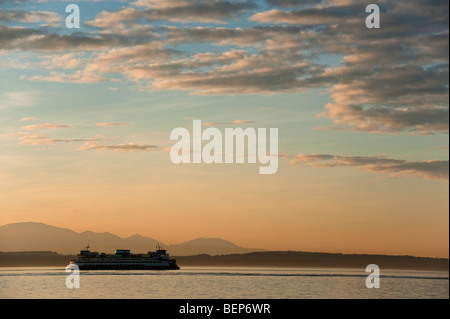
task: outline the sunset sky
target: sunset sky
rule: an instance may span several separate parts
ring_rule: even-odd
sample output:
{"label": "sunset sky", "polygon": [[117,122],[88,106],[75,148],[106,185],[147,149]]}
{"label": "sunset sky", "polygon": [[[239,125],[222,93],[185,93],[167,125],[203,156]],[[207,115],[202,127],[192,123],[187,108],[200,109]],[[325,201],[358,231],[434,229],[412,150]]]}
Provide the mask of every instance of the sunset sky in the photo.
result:
{"label": "sunset sky", "polygon": [[[124,237],[138,233],[171,244],[202,237],[220,237],[245,247],[282,250],[398,254],[440,257],[449,256],[449,170],[448,1],[420,1],[298,0],[200,0],[64,1],[0,0],[0,225],[18,222],[37,221],[78,231],[110,232]],[[258,164],[172,164],[167,150],[175,143],[169,139],[170,132],[179,126],[191,130],[193,119],[201,119],[205,127],[279,128],[279,166],[276,175],[259,175]],[[381,29],[367,29],[365,6],[376,2],[381,8]],[[66,29],[66,7],[71,2],[80,6],[81,28]]]}

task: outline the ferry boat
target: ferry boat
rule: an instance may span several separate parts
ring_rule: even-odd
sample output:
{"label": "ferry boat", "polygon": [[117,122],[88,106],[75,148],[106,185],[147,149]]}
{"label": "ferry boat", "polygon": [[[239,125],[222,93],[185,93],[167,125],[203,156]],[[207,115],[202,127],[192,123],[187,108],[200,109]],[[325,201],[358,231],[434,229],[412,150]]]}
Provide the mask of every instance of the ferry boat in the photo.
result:
{"label": "ferry boat", "polygon": [[69,264],[74,264],[78,266],[80,270],[114,270],[118,269],[131,270],[145,269],[160,270],[179,269],[175,259],[171,259],[165,249],[163,249],[158,245],[155,252],[150,251],[146,254],[133,254],[127,249],[117,249],[115,254],[108,254],[95,252],[91,252],[89,245],[79,252],[76,260],[71,260]]}

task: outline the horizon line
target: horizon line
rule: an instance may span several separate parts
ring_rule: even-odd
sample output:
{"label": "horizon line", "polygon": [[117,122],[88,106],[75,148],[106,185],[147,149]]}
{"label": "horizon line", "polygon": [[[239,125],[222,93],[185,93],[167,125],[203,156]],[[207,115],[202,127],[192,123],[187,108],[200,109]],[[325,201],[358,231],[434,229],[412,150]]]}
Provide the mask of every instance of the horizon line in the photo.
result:
{"label": "horizon line", "polygon": [[[259,251],[239,253],[223,254],[221,255],[229,255],[242,254],[262,252],[293,252],[306,253],[329,254],[354,255],[365,255],[380,256],[403,257],[426,258],[438,259],[442,259],[449,260],[449,257],[427,256],[420,256],[408,254],[403,254],[367,253],[350,253],[338,252],[316,251],[294,250],[271,250],[264,248],[249,248],[240,246],[235,243],[223,238],[217,237],[197,237],[191,240],[185,241],[178,244],[165,244],[153,238],[141,235],[136,233],[136,234],[126,237],[122,237],[118,235],[108,232],[97,232],[88,230],[80,232],[77,232],[69,228],[66,228],[44,223],[44,222],[29,221],[25,222],[17,222],[0,225],[0,227],[17,224],[41,224],[47,226],[68,230],[73,232],[77,234],[82,234],[86,232],[90,232],[98,234],[109,234],[117,237],[121,239],[127,239],[137,235],[138,236],[154,240],[162,244],[169,246],[179,245],[183,244],[199,239],[218,239],[232,244],[240,248],[246,249],[250,249],[261,250]],[[45,252],[40,250],[38,251],[0,251],[1,252]],[[191,255],[193,256],[202,255],[202,254]],[[203,255],[209,255],[208,253]],[[58,252],[55,253],[59,254]]]}

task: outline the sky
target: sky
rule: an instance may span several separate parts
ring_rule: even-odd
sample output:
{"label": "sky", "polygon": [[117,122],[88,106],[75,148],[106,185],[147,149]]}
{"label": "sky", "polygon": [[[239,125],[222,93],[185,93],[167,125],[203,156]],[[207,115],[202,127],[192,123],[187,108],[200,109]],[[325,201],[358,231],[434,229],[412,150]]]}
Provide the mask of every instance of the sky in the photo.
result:
{"label": "sky", "polygon": [[[0,0],[0,224],[35,221],[79,231],[110,232],[124,237],[139,233],[172,244],[200,237],[221,237],[248,248],[354,253],[403,254],[449,258],[449,170],[448,1],[376,1],[380,8],[380,28],[368,29],[365,24],[367,4],[356,0],[188,0],[74,1]],[[201,120],[204,128],[278,128],[278,171],[271,175],[259,175],[258,164],[174,164],[170,159],[170,132],[179,126],[192,130],[193,119]],[[67,28],[65,7],[74,2],[80,9],[80,28]]]}

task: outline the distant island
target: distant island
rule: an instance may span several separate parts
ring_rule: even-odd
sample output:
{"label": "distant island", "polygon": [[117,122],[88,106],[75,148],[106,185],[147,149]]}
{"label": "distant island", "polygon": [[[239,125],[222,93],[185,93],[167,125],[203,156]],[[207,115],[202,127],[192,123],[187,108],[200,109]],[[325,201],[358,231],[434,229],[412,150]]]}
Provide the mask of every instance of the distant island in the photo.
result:
{"label": "distant island", "polygon": [[[212,255],[203,254],[191,256],[174,256],[177,260],[177,264],[182,268],[185,266],[216,266],[239,267],[280,267],[317,268],[355,268],[364,269],[369,264],[376,264],[382,269],[428,270],[429,271],[449,271],[449,260],[442,258],[436,258],[405,256],[356,254],[323,253],[311,252],[279,251],[267,251],[265,252],[256,252],[240,254],[233,254],[210,256]],[[33,251],[31,252],[0,252],[0,267],[50,266],[65,267],[76,255],[65,255],[54,252],[46,251]]]}

